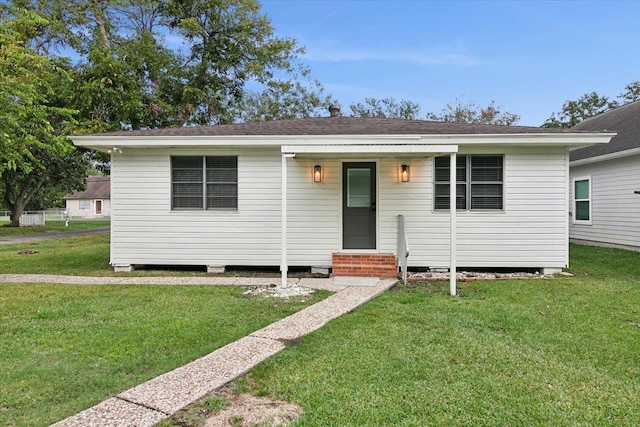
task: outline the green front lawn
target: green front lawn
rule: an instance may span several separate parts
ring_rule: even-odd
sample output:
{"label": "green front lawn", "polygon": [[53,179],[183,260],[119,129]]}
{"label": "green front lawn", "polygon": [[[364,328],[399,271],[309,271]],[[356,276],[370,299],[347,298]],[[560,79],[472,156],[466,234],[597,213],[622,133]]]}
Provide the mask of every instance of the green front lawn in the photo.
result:
{"label": "green front lawn", "polygon": [[304,338],[299,346],[292,347],[261,364],[246,377],[236,382],[236,389],[284,399],[301,405],[303,414],[296,425],[305,426],[401,426],[488,425],[637,426],[640,420],[640,253],[571,245],[573,279],[476,282],[459,284],[460,298],[448,297],[448,283],[420,283],[394,289]]}
{"label": "green front lawn", "polygon": [[112,269],[109,265],[109,237],[108,233],[87,236],[47,240],[36,242],[0,246],[0,264],[2,273],[13,274],[55,274],[101,276],[114,275]]}
{"label": "green front lawn", "polygon": [[199,286],[78,286],[43,284],[0,284],[0,426],[44,426],[72,415],[124,390],[191,361],[325,297],[327,292],[318,292],[310,299],[287,300],[243,297],[241,288]]}

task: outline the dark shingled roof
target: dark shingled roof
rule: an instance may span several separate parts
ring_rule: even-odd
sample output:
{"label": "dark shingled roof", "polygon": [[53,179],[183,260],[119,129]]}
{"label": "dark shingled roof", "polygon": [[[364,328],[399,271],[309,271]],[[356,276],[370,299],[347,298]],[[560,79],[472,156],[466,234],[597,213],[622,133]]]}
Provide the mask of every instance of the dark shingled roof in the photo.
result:
{"label": "dark shingled roof", "polygon": [[636,101],[608,111],[583,121],[571,129],[582,131],[603,131],[605,130],[618,133],[608,144],[601,144],[578,149],[574,150],[570,152],[570,160],[572,161],[624,151],[636,148],[640,148],[640,101]]}
{"label": "dark shingled roof", "polygon": [[96,176],[91,176],[87,178],[87,187],[85,191],[78,191],[65,196],[64,199],[110,199],[110,177]]}
{"label": "dark shingled roof", "polygon": [[416,135],[439,134],[524,134],[565,133],[576,133],[574,129],[549,129],[536,127],[451,123],[417,120],[374,118],[333,117],[322,117],[245,123],[209,126],[185,127],[130,131],[121,131],[98,134],[94,136],[238,136],[319,135]]}

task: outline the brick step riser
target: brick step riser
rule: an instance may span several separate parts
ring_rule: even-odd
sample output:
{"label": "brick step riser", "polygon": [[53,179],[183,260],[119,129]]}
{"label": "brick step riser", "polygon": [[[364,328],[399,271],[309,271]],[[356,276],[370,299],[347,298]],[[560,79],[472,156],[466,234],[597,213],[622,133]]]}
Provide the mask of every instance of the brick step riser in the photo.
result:
{"label": "brick step riser", "polygon": [[332,266],[333,276],[379,277],[382,278],[397,278],[396,258],[394,254],[336,254],[334,253],[332,257]]}

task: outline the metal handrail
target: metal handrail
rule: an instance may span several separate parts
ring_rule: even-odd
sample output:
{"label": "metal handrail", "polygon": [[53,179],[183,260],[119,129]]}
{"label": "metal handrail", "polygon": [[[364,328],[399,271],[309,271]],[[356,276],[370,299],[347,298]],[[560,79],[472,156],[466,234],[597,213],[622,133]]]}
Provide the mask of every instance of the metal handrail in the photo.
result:
{"label": "metal handrail", "polygon": [[406,229],[405,219],[403,215],[398,215],[398,225],[397,248],[397,267],[401,270],[402,274],[402,279],[405,286],[407,282],[407,259],[410,253],[408,239]]}

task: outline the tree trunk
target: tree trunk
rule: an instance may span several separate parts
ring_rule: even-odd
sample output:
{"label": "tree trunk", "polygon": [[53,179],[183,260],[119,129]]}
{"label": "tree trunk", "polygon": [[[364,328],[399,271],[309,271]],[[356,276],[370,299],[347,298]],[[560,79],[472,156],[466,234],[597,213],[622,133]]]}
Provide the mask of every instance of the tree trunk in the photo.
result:
{"label": "tree trunk", "polygon": [[98,27],[103,40],[104,46],[110,51],[110,42],[108,34],[106,28],[104,20],[104,10],[103,10],[99,0],[93,0],[93,9],[95,20]]}
{"label": "tree trunk", "polygon": [[18,227],[20,226],[19,221],[22,214],[24,210],[25,205],[23,201],[21,200],[16,200],[15,203],[12,208],[11,213],[11,219],[10,226],[13,227]]}

